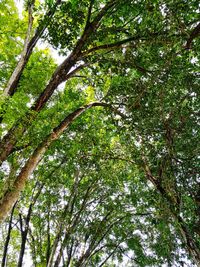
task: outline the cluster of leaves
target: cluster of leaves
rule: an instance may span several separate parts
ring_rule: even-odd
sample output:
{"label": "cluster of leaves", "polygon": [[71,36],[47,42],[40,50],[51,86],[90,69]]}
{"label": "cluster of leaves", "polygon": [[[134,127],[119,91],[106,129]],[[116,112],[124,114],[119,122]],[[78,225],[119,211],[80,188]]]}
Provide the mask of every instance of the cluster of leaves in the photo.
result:
{"label": "cluster of leaves", "polygon": [[[74,65],[70,66],[71,73],[82,64],[85,66],[69,78],[67,82],[55,90],[46,105],[38,113],[31,104],[37,100],[52,81],[52,77],[57,78],[60,68],[66,71],[67,67],[63,65],[57,67],[49,51],[35,49],[27,63],[20,78],[16,91],[12,97],[2,98],[1,112],[3,117],[1,131],[2,141],[5,134],[17,129],[8,141],[8,145],[14,143],[13,138],[17,139],[11,154],[6,158],[0,174],[0,185],[2,192],[11,185],[10,191],[14,191],[13,182],[30,158],[52,132],[67,116],[84,105],[96,101],[106,104],[106,108],[98,107],[91,109],[76,119],[62,135],[51,143],[32,174],[10,216],[2,226],[1,248],[0,255],[2,259],[6,256],[8,266],[15,266],[18,258],[18,266],[22,266],[24,250],[29,253],[33,266],[113,266],[193,266],[195,260],[200,262],[199,221],[199,167],[198,163],[199,121],[199,57],[200,41],[194,33],[198,22],[199,1],[193,0],[188,3],[184,0],[168,1],[120,1],[79,1],[69,0],[60,2],[51,18],[50,23],[43,13],[55,8],[55,1],[36,2],[32,15],[36,17],[35,27],[48,24],[41,38],[50,44],[61,54],[69,56],[76,49]],[[24,25],[28,17],[19,19],[13,1],[1,1],[0,6],[0,13],[3,19],[0,23],[3,38],[0,42],[0,48],[3,52],[0,59],[0,84],[4,87],[17,61],[25,34]],[[113,2],[113,6],[105,14],[89,37],[83,34],[106,5]],[[14,20],[8,20],[11,11]],[[77,48],[83,42],[81,53]],[[19,26],[23,33],[16,32]],[[26,13],[30,5],[28,0]]]}
{"label": "cluster of leaves", "polygon": [[[19,19],[17,9],[15,6],[14,2],[12,0],[10,1],[1,1],[0,6],[0,14],[1,18],[0,25],[0,87],[2,87],[7,81],[17,61],[17,54],[18,56],[22,47],[22,41],[24,38],[24,27],[25,27],[24,23],[20,20]],[[12,16],[12,19],[8,19],[9,16]]]}

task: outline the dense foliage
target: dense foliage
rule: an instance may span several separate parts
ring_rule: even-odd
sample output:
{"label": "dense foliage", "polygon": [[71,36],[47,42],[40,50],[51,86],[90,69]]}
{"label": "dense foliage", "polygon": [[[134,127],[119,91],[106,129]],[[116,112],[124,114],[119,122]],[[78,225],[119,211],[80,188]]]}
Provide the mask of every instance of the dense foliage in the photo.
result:
{"label": "dense foliage", "polygon": [[[1,0],[0,5],[0,137],[0,219],[1,223],[0,250],[1,266],[77,266],[191,266],[200,266],[200,189],[199,166],[199,113],[200,25],[199,18],[200,6],[198,0],[125,0],[49,0],[42,1],[28,0],[23,2],[23,10],[20,14],[13,0]],[[55,53],[63,58],[63,62],[59,65],[53,56]]]}

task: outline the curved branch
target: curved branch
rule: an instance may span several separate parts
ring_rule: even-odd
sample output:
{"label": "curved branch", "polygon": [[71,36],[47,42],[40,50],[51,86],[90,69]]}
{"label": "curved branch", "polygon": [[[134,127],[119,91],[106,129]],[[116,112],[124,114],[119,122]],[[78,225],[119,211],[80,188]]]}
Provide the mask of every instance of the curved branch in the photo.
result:
{"label": "curved branch", "polygon": [[83,57],[87,55],[93,53],[91,52],[95,52],[99,50],[107,50],[109,49],[121,47],[122,45],[132,41],[136,41],[141,39],[141,36],[134,36],[132,37],[118,41],[118,42],[111,43],[97,46],[95,46],[83,52],[81,56]]}
{"label": "curved branch", "polygon": [[[28,113],[26,116],[19,120],[18,121],[9,131],[2,139],[0,145],[0,164],[12,153],[18,150],[23,149],[28,146],[30,145],[28,143],[24,146],[19,148],[15,148],[16,143],[19,138],[23,135],[26,130],[27,126],[30,125],[30,124],[35,117],[35,113]],[[65,75],[62,76],[62,82],[63,82],[71,78],[77,72],[81,69],[88,65],[89,64],[82,64],[70,72]],[[45,103],[46,98],[42,97],[44,98],[39,98],[38,100],[32,108],[32,110],[37,111],[39,111]]]}
{"label": "curved branch", "polygon": [[89,26],[90,22],[91,15],[92,11],[93,3],[94,5],[94,0],[90,0],[90,4],[88,9],[88,13],[87,16],[85,29]]}
{"label": "curved branch", "polygon": [[20,194],[20,193],[24,188],[27,180],[37,167],[43,156],[53,141],[58,139],[61,135],[69,126],[74,120],[87,110],[93,107],[105,107],[113,109],[109,104],[105,103],[98,102],[94,102],[77,109],[73,112],[68,115],[58,126],[53,129],[52,133],[49,134],[44,141],[40,143],[28,160],[25,164],[18,176],[16,178],[13,184],[12,189],[8,189],[4,194],[1,200],[0,205],[0,221],[2,221],[10,210],[18,198]]}
{"label": "curved branch", "polygon": [[185,48],[187,49],[191,49],[192,44],[193,40],[199,36],[200,34],[200,22],[192,31],[186,43],[186,44]]}

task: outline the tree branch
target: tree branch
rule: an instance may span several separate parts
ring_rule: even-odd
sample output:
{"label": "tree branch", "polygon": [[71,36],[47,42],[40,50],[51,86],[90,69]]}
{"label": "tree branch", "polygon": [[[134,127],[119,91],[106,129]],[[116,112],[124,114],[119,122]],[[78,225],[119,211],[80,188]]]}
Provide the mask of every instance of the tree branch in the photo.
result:
{"label": "tree branch", "polygon": [[8,248],[11,235],[11,233],[13,226],[12,228],[12,223],[14,212],[17,202],[18,201],[16,201],[12,209],[9,221],[8,230],[7,237],[6,235],[6,240],[4,246],[3,255],[2,260],[1,267],[5,267],[6,265],[6,260],[8,253]]}
{"label": "tree branch", "polygon": [[194,39],[198,37],[199,34],[200,36],[200,21],[199,24],[194,28],[190,34],[190,35],[186,43],[185,49],[186,48],[187,49],[191,49],[192,43]]}
{"label": "tree branch", "polygon": [[[0,221],[1,221],[5,218],[7,214],[14,204],[18,198],[21,191],[24,189],[26,181],[36,168],[45,153],[53,141],[58,139],[62,133],[66,130],[73,121],[83,113],[89,109],[93,107],[103,107],[113,109],[109,104],[105,103],[98,102],[94,102],[77,109],[66,117],[58,126],[53,129],[52,133],[49,134],[42,143],[40,143],[28,160],[25,164],[20,173],[16,178],[13,184],[13,186],[12,190],[8,189],[4,194],[1,200],[0,205]],[[115,112],[115,108],[113,111]]]}
{"label": "tree branch", "polygon": [[50,20],[54,14],[58,5],[61,3],[61,0],[57,0],[53,8],[48,11],[45,15],[43,21],[45,22],[43,26],[39,25],[35,32],[34,36],[30,39],[33,21],[32,12],[33,4],[29,5],[28,9],[29,15],[28,29],[27,32],[24,44],[24,47],[21,53],[20,58],[15,69],[14,70],[10,78],[4,91],[4,95],[7,96],[12,96],[15,92],[24,69],[32,53],[33,49],[40,38],[44,32]]}
{"label": "tree branch", "polygon": [[90,23],[91,14],[93,5],[94,4],[94,0],[90,0],[90,4],[88,10],[88,11],[86,22],[85,29],[84,32],[86,29],[86,27],[87,29]]}
{"label": "tree branch", "polygon": [[99,50],[107,50],[109,49],[121,47],[122,45],[132,41],[136,41],[141,39],[141,37],[135,36],[133,37],[132,37],[122,40],[119,41],[114,43],[106,44],[98,46],[93,47],[85,51],[81,54],[81,57],[83,57],[87,55],[93,53],[91,52],[95,52]]}

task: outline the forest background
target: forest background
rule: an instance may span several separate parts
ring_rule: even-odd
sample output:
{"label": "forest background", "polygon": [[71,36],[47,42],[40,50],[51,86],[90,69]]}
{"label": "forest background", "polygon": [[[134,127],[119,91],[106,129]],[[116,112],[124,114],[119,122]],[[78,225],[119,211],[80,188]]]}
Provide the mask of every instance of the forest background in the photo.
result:
{"label": "forest background", "polygon": [[[80,0],[31,0],[23,1],[23,10],[19,13],[14,0],[0,0],[0,7],[0,161],[1,165],[0,178],[0,219],[1,223],[0,250],[1,266],[79,266],[200,266],[200,190],[199,167],[199,90],[200,24],[199,20],[200,6],[199,1],[169,0]],[[59,62],[54,58],[55,54],[59,55]]]}

